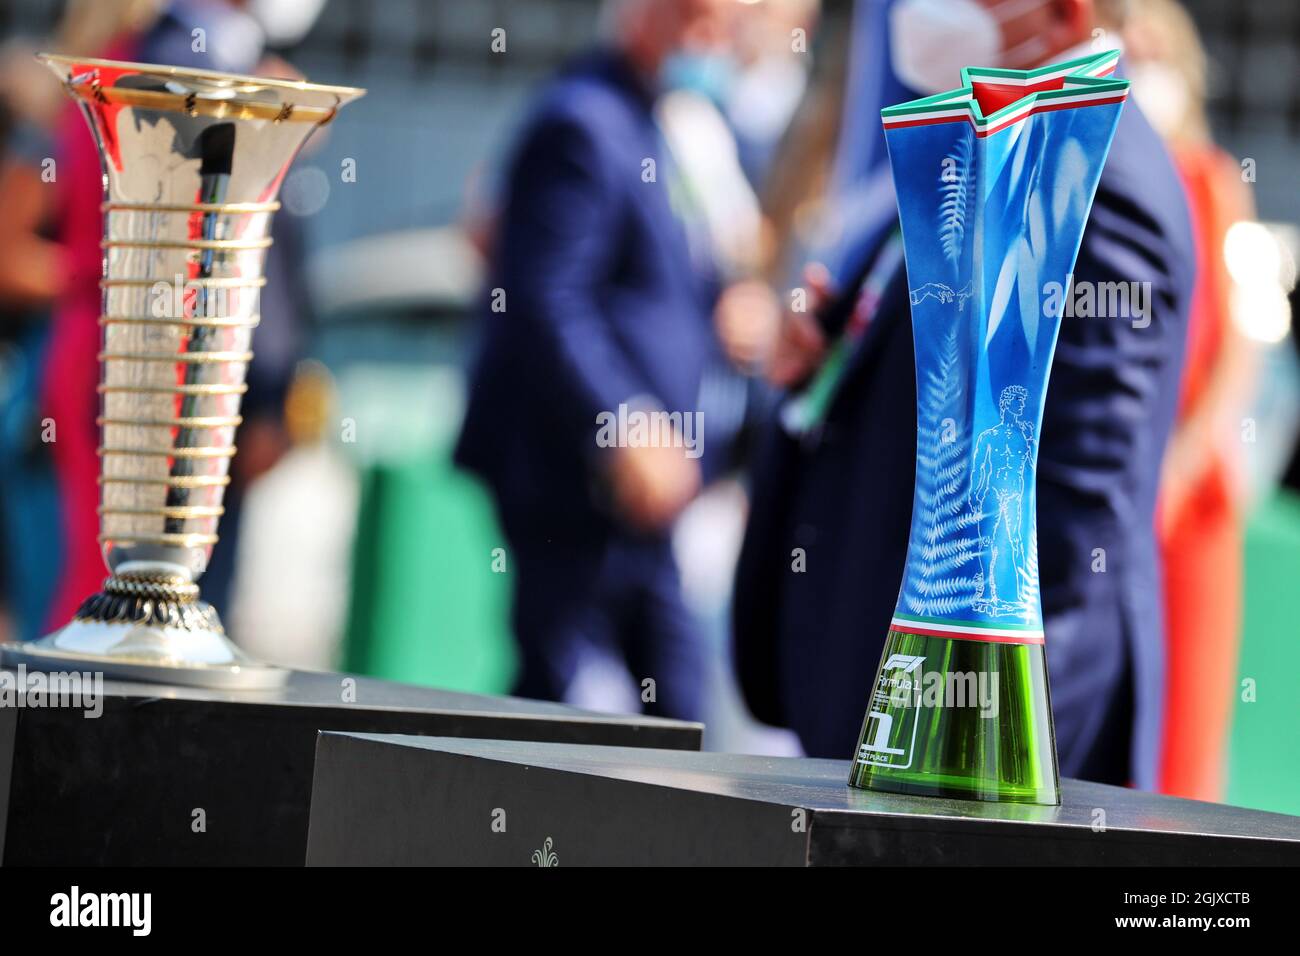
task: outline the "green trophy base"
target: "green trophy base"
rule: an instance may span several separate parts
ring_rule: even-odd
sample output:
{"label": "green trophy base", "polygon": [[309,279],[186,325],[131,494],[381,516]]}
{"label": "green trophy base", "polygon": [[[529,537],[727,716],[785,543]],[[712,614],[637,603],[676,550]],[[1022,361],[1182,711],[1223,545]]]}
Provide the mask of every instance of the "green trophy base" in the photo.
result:
{"label": "green trophy base", "polygon": [[904,794],[1058,806],[1060,795],[1043,645],[945,638],[890,630],[848,782],[858,788]]}

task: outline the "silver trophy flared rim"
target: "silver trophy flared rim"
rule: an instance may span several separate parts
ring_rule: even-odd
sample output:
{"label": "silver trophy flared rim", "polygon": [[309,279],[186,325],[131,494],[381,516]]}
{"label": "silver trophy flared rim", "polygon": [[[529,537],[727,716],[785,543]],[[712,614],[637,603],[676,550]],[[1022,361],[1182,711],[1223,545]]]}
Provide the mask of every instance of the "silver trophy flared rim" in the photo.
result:
{"label": "silver trophy flared rim", "polygon": [[279,89],[298,92],[330,94],[340,98],[340,105],[365,95],[365,88],[319,84],[302,81],[148,63],[112,60],[42,52],[36,54],[37,59],[51,65],[97,67],[130,71],[131,73],[183,80],[190,79],[221,86],[237,85],[250,87]]}

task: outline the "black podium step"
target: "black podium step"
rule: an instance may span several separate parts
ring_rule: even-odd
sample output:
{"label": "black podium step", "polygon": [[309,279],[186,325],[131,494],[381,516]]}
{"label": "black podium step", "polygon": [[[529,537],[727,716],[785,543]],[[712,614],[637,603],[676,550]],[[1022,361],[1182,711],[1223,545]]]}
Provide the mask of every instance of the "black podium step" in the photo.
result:
{"label": "black podium step", "polygon": [[848,788],[848,762],[584,745],[327,733],[318,742],[307,856],[308,865],[394,864],[589,865],[847,865],[868,864],[1199,865],[1300,864],[1300,819],[1296,817],[1165,797],[1086,782],[1064,780],[1062,807],[1033,807],[871,793]]}
{"label": "black podium step", "polygon": [[0,858],[6,865],[179,864],[303,865],[314,755],[320,729],[556,741],[641,747],[699,749],[702,725],[651,718],[599,715],[547,703],[465,694],[337,674],[296,672],[282,691],[230,692],[143,683],[104,681],[101,716],[91,717],[83,709],[32,705],[46,702],[20,695],[0,704]]}

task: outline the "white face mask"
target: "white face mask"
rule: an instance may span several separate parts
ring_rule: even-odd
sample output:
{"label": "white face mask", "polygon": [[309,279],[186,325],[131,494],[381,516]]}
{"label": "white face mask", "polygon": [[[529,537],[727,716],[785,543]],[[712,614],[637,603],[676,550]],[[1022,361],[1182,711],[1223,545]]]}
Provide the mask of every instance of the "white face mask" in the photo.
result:
{"label": "white face mask", "polygon": [[302,40],[311,29],[323,8],[325,0],[250,0],[247,10],[256,19],[266,35],[268,43],[273,46],[290,46]]}
{"label": "white face mask", "polygon": [[1133,63],[1129,71],[1129,76],[1138,105],[1156,130],[1167,139],[1178,131],[1187,113],[1191,98],[1187,82],[1181,73],[1167,64],[1155,61],[1141,61]]}
{"label": "white face mask", "polygon": [[1032,37],[1010,50],[1002,50],[1001,21],[1012,19],[1040,5],[1046,0],[1006,0],[989,10],[973,0],[901,0],[891,10],[889,19],[891,55],[895,72],[901,82],[918,93],[931,95],[960,87],[960,70],[967,66],[996,67],[1008,62],[1034,62],[1046,52],[1047,42],[1039,37]]}

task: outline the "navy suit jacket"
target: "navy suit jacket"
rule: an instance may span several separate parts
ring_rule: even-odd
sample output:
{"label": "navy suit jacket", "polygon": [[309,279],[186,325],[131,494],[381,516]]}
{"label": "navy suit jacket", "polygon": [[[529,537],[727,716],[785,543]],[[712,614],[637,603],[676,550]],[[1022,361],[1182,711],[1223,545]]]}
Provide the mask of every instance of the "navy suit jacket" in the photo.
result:
{"label": "navy suit jacket", "polygon": [[620,403],[648,399],[670,412],[689,412],[696,407],[703,365],[714,346],[709,320],[710,289],[692,262],[684,229],[670,206],[671,167],[653,117],[653,95],[618,55],[601,51],[574,64],[544,90],[527,121],[506,175],[506,194],[492,258],[481,353],[472,375],[467,415],[457,450],[457,461],[484,477],[493,492],[507,533],[515,544],[587,550],[619,530],[606,504],[601,474],[594,464],[598,413],[616,413]]}
{"label": "navy suit jacket", "polygon": [[[1175,414],[1194,265],[1189,219],[1179,179],[1158,137],[1131,100],[1124,108],[1083,238],[1075,282],[1150,282],[1150,322],[1142,329],[1122,317],[1063,319],[1044,412],[1037,474],[1040,575],[1052,696],[1062,773],[1087,776],[1098,745],[1122,747],[1120,783],[1154,784],[1163,696],[1163,639],[1159,561],[1152,523],[1161,456]],[[734,616],[736,666],[748,704],[759,719],[793,728],[811,755],[844,758],[853,750],[901,581],[909,529],[915,466],[915,371],[905,272],[901,267],[889,283],[818,437],[797,442],[773,426],[756,472],[752,515],[738,571]],[[898,213],[890,209],[880,225],[862,230],[876,249]],[[806,572],[791,572],[791,551],[805,549]],[[831,315],[846,313],[851,295]]]}

